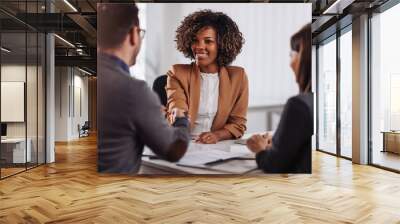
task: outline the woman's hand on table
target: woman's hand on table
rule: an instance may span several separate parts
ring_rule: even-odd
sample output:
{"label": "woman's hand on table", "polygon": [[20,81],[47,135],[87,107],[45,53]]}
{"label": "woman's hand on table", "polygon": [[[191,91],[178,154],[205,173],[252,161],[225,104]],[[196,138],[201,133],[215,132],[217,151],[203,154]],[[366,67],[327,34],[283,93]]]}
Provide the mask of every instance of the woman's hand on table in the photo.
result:
{"label": "woman's hand on table", "polygon": [[211,132],[204,132],[195,138],[195,142],[197,143],[208,144],[216,144],[219,140],[219,138],[215,133]]}

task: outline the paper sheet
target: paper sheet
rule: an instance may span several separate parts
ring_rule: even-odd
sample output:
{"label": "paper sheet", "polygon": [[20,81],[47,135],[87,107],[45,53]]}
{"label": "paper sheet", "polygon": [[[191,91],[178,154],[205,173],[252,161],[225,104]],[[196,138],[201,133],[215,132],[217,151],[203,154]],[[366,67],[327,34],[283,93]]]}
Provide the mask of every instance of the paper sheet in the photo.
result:
{"label": "paper sheet", "polygon": [[188,150],[181,160],[176,164],[180,165],[195,166],[204,165],[207,163],[213,162],[221,160],[226,160],[232,158],[248,156],[251,152],[242,146],[236,147],[232,146],[232,142],[220,142],[220,144],[205,144],[191,143]]}
{"label": "paper sheet", "polygon": [[199,150],[219,150],[229,152],[230,150],[231,142],[221,141],[223,142],[219,142],[216,144],[203,144],[192,142],[190,144],[188,148],[188,151]]}
{"label": "paper sheet", "polygon": [[[195,143],[194,141],[190,142],[189,146],[187,150],[187,151],[198,150],[205,150],[212,149],[224,151],[228,152],[230,151],[230,147],[234,144],[234,141],[232,140],[225,140],[227,141],[223,141],[216,143],[218,144],[205,144]],[[142,155],[147,156],[153,156],[155,155],[152,151],[151,149],[146,146],[145,145]]]}
{"label": "paper sheet", "polygon": [[[207,163],[234,158],[241,157],[247,157],[252,154],[247,148],[246,146],[234,144],[234,141],[223,141],[216,144],[203,144],[191,142],[184,156],[180,160],[177,164],[179,165],[194,166],[201,166]],[[144,147],[143,156],[153,156],[155,155],[148,147]]]}
{"label": "paper sheet", "polygon": [[247,147],[248,146],[245,146],[236,144],[231,146],[230,147],[230,151],[231,153],[235,153],[250,154],[250,155],[253,154]]}
{"label": "paper sheet", "polygon": [[145,146],[143,151],[142,156],[155,156],[155,155],[151,150],[151,149],[146,146]]}

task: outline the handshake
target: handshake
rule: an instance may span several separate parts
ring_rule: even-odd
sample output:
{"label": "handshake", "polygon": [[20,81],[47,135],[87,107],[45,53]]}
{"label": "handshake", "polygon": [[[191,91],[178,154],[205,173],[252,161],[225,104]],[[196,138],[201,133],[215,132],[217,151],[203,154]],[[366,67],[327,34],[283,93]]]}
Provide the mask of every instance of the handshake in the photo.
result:
{"label": "handshake", "polygon": [[[194,139],[196,143],[209,144],[214,144],[221,140],[218,134],[217,133],[209,132],[204,132],[194,138]],[[188,119],[190,123],[190,117],[188,114],[188,112],[179,108],[173,108],[170,114],[171,114],[170,118],[173,124],[175,122],[177,118],[182,118],[184,117]]]}
{"label": "handshake", "polygon": [[[185,117],[189,119],[190,121],[190,119],[187,112],[186,111],[179,108],[172,108],[170,115],[171,113],[170,119],[171,123],[174,123],[176,119],[177,118],[181,118]],[[161,109],[161,113],[162,113],[165,118],[167,113],[167,108],[164,106],[162,106]]]}
{"label": "handshake", "polygon": [[188,118],[189,121],[190,119],[187,112],[186,111],[179,108],[173,108],[171,111],[172,119],[172,123],[174,123],[177,118],[181,118],[185,117]]}

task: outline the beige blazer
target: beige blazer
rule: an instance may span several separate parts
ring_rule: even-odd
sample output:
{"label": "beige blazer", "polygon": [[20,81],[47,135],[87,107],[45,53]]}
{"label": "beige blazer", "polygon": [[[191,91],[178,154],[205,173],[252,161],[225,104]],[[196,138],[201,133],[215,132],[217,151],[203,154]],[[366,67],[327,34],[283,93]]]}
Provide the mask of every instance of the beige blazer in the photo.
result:
{"label": "beige blazer", "polygon": [[[248,106],[248,81],[247,76],[243,68],[235,66],[229,66],[225,67],[221,67],[219,73],[219,92],[218,109],[211,128],[212,132],[223,128],[227,130],[236,138],[241,137],[246,129],[246,118]],[[179,64],[173,65],[171,70],[166,74],[168,75],[166,88],[167,96],[167,115],[170,122],[172,117],[170,111],[176,107],[188,111],[190,118],[191,128],[193,128],[198,112],[200,96],[200,71],[197,65],[193,63],[191,64]]]}

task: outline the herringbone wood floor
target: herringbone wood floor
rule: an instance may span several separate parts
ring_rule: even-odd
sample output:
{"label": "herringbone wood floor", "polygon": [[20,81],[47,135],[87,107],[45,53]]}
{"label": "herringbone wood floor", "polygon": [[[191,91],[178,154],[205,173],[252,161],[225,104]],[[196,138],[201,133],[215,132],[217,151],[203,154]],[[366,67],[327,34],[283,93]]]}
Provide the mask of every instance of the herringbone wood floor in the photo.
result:
{"label": "herringbone wood floor", "polygon": [[56,163],[40,167],[7,179],[0,181],[0,223],[172,223],[381,223],[400,223],[400,175],[372,167],[355,165],[348,161],[318,152],[313,153],[313,175],[268,175],[261,177],[236,176],[220,177],[176,177],[170,176],[156,177],[137,177],[118,175],[101,175],[96,172],[96,145],[94,136],[66,144],[56,144]]}

